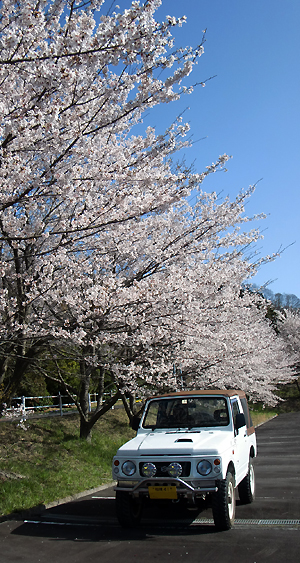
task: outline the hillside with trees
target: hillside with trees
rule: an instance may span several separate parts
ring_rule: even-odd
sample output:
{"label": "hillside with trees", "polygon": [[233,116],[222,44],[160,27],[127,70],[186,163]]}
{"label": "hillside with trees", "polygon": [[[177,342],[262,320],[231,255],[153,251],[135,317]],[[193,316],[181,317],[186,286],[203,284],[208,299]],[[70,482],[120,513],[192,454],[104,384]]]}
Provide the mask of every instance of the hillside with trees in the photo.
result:
{"label": "hillside with trees", "polygon": [[255,284],[251,284],[250,290],[260,294],[269,302],[267,315],[276,333],[284,340],[286,348],[290,357],[295,359],[292,365],[296,377],[289,383],[285,385],[279,385],[278,390],[278,396],[285,401],[279,404],[279,408],[284,411],[287,410],[298,410],[300,407],[300,309],[300,300],[295,294],[275,293],[267,288],[258,288]]}
{"label": "hillside with trees", "polygon": [[259,288],[256,284],[251,284],[251,288],[255,290],[259,290],[264,297],[272,302],[276,310],[286,310],[284,309],[292,310],[296,310],[300,309],[300,298],[294,294],[290,294],[277,292],[275,293],[267,287]]}

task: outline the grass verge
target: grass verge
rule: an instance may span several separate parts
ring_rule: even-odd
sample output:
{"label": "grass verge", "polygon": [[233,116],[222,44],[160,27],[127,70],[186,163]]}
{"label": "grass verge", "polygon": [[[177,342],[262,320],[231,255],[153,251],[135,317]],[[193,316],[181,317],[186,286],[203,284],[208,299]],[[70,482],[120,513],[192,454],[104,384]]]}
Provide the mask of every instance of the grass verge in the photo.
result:
{"label": "grass verge", "polygon": [[[28,430],[17,427],[17,422],[1,422],[0,427],[0,516],[20,511],[51,502],[111,482],[111,460],[120,446],[136,434],[128,426],[128,419],[123,409],[115,409],[104,415],[94,428],[91,444],[79,439],[79,420],[78,415],[40,419],[31,419],[27,421]],[[273,417],[277,411],[255,406],[255,410],[251,410],[252,421],[255,426]]]}
{"label": "grass verge", "polygon": [[27,421],[28,430],[23,430],[17,427],[16,422],[1,422],[0,427],[0,516],[57,500],[103,484],[112,481],[111,470],[111,461],[117,450],[122,444],[135,435],[128,425],[128,419],[123,409],[116,409],[107,413],[93,429],[92,443],[88,443],[79,439],[79,419],[77,415],[42,419],[32,419]]}
{"label": "grass verge", "polygon": [[251,416],[253,424],[255,427],[269,420],[274,417],[278,415],[278,410],[273,408],[263,408],[265,407],[259,405],[255,405],[254,410],[250,409]]}

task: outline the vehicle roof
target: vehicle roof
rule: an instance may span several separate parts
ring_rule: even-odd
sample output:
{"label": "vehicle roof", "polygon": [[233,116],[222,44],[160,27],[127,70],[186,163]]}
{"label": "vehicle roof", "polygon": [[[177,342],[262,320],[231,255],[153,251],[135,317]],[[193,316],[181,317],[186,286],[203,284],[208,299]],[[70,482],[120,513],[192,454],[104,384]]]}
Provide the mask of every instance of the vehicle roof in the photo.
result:
{"label": "vehicle roof", "polygon": [[245,392],[241,390],[225,389],[216,389],[218,390],[210,389],[205,390],[187,390],[167,393],[157,396],[151,398],[169,397],[184,396],[207,395],[220,395],[228,397],[237,396],[237,395],[242,398],[246,397]]}

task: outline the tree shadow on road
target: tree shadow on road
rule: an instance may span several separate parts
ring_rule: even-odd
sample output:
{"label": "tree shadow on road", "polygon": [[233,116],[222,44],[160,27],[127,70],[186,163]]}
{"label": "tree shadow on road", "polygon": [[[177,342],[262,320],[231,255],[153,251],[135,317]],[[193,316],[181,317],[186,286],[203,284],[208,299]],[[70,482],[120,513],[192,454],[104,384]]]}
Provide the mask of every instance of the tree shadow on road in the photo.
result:
{"label": "tree shadow on road", "polygon": [[125,529],[120,526],[115,515],[115,504],[113,499],[103,498],[79,500],[67,503],[46,510],[37,516],[31,515],[13,530],[12,534],[30,537],[42,537],[58,541],[66,540],[73,541],[135,541],[148,540],[152,537],[165,536],[193,536],[201,534],[208,535],[216,533],[214,525],[210,523],[203,524],[194,521],[204,515],[211,519],[211,515],[205,512],[206,506],[200,506],[189,509],[179,503],[170,504],[162,502],[158,505],[147,504],[144,510],[144,516],[140,525],[133,529]]}
{"label": "tree shadow on road", "polygon": [[23,523],[12,531],[12,535],[49,539],[55,541],[97,542],[120,541],[137,541],[148,540],[160,536],[173,536],[178,538],[180,536],[189,536],[210,535],[218,533],[213,525],[209,524],[196,524],[192,525],[172,524],[158,522],[157,525],[145,523],[134,529],[123,529],[117,522],[108,524],[94,525],[90,524],[88,525],[69,523],[56,523],[32,521],[28,521]]}

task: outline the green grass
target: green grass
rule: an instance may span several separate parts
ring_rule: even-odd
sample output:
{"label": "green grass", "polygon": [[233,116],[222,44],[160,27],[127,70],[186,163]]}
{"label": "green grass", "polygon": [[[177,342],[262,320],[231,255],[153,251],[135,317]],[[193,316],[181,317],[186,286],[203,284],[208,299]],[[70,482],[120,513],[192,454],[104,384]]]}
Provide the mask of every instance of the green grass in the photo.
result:
{"label": "green grass", "polygon": [[266,421],[274,416],[284,413],[293,412],[299,412],[300,408],[300,393],[296,381],[283,385],[279,385],[276,393],[282,400],[277,403],[277,405],[273,408],[268,407],[264,408],[262,404],[257,403],[249,404],[253,423],[256,426],[261,423]]}
{"label": "green grass", "polygon": [[[114,409],[100,419],[93,430],[91,443],[79,440],[79,419],[77,414],[61,417],[54,417],[43,419],[30,419],[26,422],[28,430],[19,429],[16,422],[0,422],[0,516],[23,510],[54,501],[101,485],[112,481],[111,470],[111,461],[119,446],[135,435],[128,425],[128,419],[123,409]],[[277,414],[276,409],[265,409],[255,404],[251,414],[255,426]]]}
{"label": "green grass", "polygon": [[128,425],[128,419],[122,409],[116,409],[106,414],[94,427],[91,444],[79,439],[79,420],[77,415],[42,419],[32,419],[27,421],[28,431],[17,427],[15,422],[0,423],[0,516],[57,500],[100,485],[112,481],[111,470],[111,461],[119,446],[135,435]]}
{"label": "green grass", "polygon": [[262,405],[257,405],[257,404],[252,408],[254,409],[250,408],[250,411],[253,424],[255,427],[263,423],[272,418],[278,414],[278,409],[276,408],[270,408],[266,407],[265,409]]}

